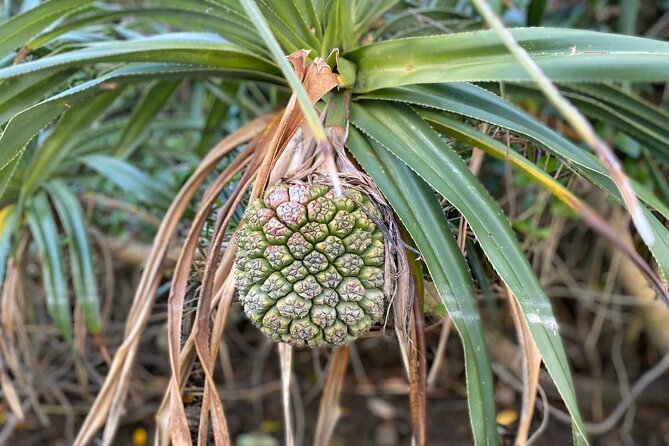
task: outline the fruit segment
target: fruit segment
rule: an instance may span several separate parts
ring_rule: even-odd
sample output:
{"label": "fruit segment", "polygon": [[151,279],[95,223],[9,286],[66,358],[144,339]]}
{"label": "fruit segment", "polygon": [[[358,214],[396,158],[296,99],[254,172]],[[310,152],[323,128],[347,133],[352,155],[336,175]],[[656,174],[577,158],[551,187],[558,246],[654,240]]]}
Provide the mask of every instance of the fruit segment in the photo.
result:
{"label": "fruit segment", "polygon": [[383,234],[376,223],[380,214],[374,204],[360,192],[346,187],[342,196],[337,197],[329,186],[300,183],[278,184],[269,189],[263,198],[254,201],[248,207],[236,239],[238,250],[235,270],[237,290],[245,312],[251,321],[264,333],[276,341],[294,345],[331,346],[347,344],[367,331],[383,317],[385,298],[383,293],[385,248]]}

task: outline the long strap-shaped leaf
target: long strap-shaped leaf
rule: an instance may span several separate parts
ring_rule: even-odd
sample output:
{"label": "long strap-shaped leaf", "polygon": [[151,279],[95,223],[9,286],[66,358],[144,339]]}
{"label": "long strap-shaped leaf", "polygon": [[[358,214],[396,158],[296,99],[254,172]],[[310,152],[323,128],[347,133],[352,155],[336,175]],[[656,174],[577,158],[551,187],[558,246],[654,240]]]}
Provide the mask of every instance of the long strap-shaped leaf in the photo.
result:
{"label": "long strap-shaped leaf", "polygon": [[5,282],[5,273],[8,261],[12,251],[12,240],[17,230],[18,230],[21,219],[20,213],[14,205],[9,205],[4,207],[0,208],[0,293]]}
{"label": "long strap-shaped leaf", "polygon": [[[72,151],[78,149],[78,137],[82,129],[88,128],[101,119],[114,101],[123,90],[123,87],[118,89],[104,92],[88,100],[75,105],[68,109],[53,127],[47,136],[39,141],[34,150],[34,156],[25,156],[25,162],[29,160],[24,167],[17,170],[14,181],[17,181],[22,196],[29,197],[46,181],[52,178],[59,172],[63,172],[64,163],[70,158]],[[11,188],[6,192],[11,195]]]}
{"label": "long strap-shaped leaf", "polygon": [[[654,117],[658,124],[648,120],[641,113],[647,114],[653,109],[646,107],[640,102],[634,106],[630,97],[627,102],[618,103],[617,98],[603,98],[598,95],[602,92],[601,88],[606,86],[589,84],[577,87],[570,86],[563,90],[563,95],[567,98],[585,114],[599,121],[604,122],[628,134],[652,151],[654,155],[666,161],[669,160],[669,131],[666,126],[669,120],[660,113]],[[505,95],[512,98],[536,98],[543,99],[541,92],[528,85],[505,84]],[[616,91],[608,89],[608,94]],[[664,120],[664,126],[660,122]]]}
{"label": "long strap-shaped leaf", "polygon": [[[597,214],[589,206],[556,180],[515,150],[506,146],[501,142],[477,130],[473,126],[447,117],[437,111],[421,110],[420,114],[434,129],[441,133],[479,148],[494,156],[507,162],[524,172],[574,210],[583,220],[600,234],[608,239],[612,245],[623,251],[637,266],[645,275],[654,289],[669,304],[669,296],[662,281],[634,249],[622,240],[617,232],[611,228],[607,229],[605,224]],[[669,266],[669,254],[666,247],[669,240],[669,231],[660,225],[660,229],[651,225],[652,232],[659,241],[649,246],[650,250],[657,259],[663,272]],[[650,221],[656,221],[655,217],[644,206],[643,211]]]}
{"label": "long strap-shaped leaf", "polygon": [[301,12],[292,1],[272,2],[265,0],[259,0],[257,3],[271,27],[275,35],[281,42],[284,48],[289,53],[302,49],[319,49],[320,45],[320,39],[310,30],[310,26],[306,21],[303,10]]}
{"label": "long strap-shaped leaf", "polygon": [[5,82],[0,90],[0,126],[4,124],[14,115],[38,102],[55,90],[69,78],[73,73],[73,69],[65,69],[43,76],[41,80],[37,82],[28,80],[24,82],[24,78],[18,77]]}
{"label": "long strap-shaped leaf", "polygon": [[209,67],[217,67],[232,70],[262,73],[280,83],[279,70],[274,64],[239,46],[228,42],[215,34],[201,33],[174,33],[164,35],[124,41],[114,41],[92,44],[85,48],[50,56],[0,69],[0,81],[18,76],[32,76],[36,73],[56,67],[87,66],[94,63],[107,62],[145,62],[191,64]]}
{"label": "long strap-shaped leaf", "polygon": [[369,31],[382,15],[393,7],[398,3],[398,0],[383,0],[372,2],[364,0],[358,0],[355,5],[355,25],[356,37],[358,37]]}
{"label": "long strap-shaped leaf", "polygon": [[469,170],[464,162],[410,107],[398,104],[365,101],[351,105],[351,119],[353,124],[384,146],[420,175],[462,213],[494,268],[512,292],[519,303],[546,367],[551,375],[572,417],[576,442],[580,444],[587,442],[566,355],[559,334],[558,326],[549,301],[524,255],[510,226],[498,205]]}
{"label": "long strap-shaped leaf", "polygon": [[352,128],[346,145],[366,171],[374,180],[386,197],[418,247],[432,278],[461,338],[464,349],[469,409],[475,443],[479,445],[497,445],[493,380],[483,330],[473,290],[472,281],[464,259],[448,226],[443,212],[431,188],[404,164],[376,142],[368,142],[356,129]]}
{"label": "long strap-shaped leaf", "polygon": [[33,237],[37,244],[42,266],[42,276],[46,297],[47,309],[54,322],[67,342],[71,344],[72,340],[72,323],[66,278],[62,263],[62,255],[59,243],[60,236],[46,194],[40,192],[33,197],[27,212],[27,220]]}
{"label": "long strap-shaped leaf", "polygon": [[[530,80],[527,73],[508,51],[493,31],[474,32],[402,39],[373,43],[347,54],[346,58],[356,63],[358,67],[356,91],[365,92],[381,88],[410,84],[467,81],[523,81]],[[515,39],[525,48],[546,74],[555,81],[582,81],[601,82],[606,80],[657,81],[669,79],[669,43],[655,40],[587,31],[546,28],[519,28],[511,30]]]}
{"label": "long strap-shaped leaf", "polygon": [[[368,93],[363,97],[404,102],[438,109],[481,120],[510,130],[527,137],[534,142],[544,147],[564,162],[568,164],[591,181],[606,191],[621,204],[623,203],[617,188],[598,159],[591,154],[577,146],[561,135],[488,90],[467,83],[452,83],[439,85],[422,85],[399,87]],[[651,226],[651,230],[655,236],[655,243],[649,247],[665,279],[669,279],[669,232],[649,210],[644,208],[643,211]],[[640,184],[633,183],[635,190],[642,201],[661,212],[665,218],[669,218],[669,209],[644,186]]]}
{"label": "long strap-shaped leaf", "polygon": [[122,136],[115,151],[115,155],[121,158],[128,158],[131,154],[141,143],[144,137],[148,132],[151,122],[156,121],[156,117],[168,101],[174,91],[180,85],[180,80],[171,82],[160,82],[153,85],[144,92],[133,109],[130,115]]}
{"label": "long strap-shaped leaf", "polygon": [[133,195],[143,202],[148,205],[154,205],[166,208],[170,205],[170,194],[163,185],[148,174],[128,162],[108,155],[100,154],[94,154],[81,157],[80,161],[121,188],[128,194]]}
{"label": "long strap-shaped leaf", "polygon": [[51,180],[46,187],[57,211],[68,237],[68,246],[71,259],[71,275],[75,294],[81,306],[88,327],[91,333],[97,334],[100,329],[99,297],[92,254],[83,211],[77,199],[62,180]]}
{"label": "long strap-shaped leaf", "polygon": [[11,203],[15,203],[14,199],[18,194],[14,193],[15,196],[11,199],[7,199],[15,189],[19,189],[20,187],[15,180],[22,170],[22,167],[26,164],[23,156],[26,150],[25,146],[17,150],[15,154],[3,164],[0,165],[0,206],[4,206]]}
{"label": "long strap-shaped leaf", "polygon": [[[405,11],[394,14],[384,21],[383,25],[372,33],[375,42],[383,38],[409,36],[414,32],[421,32],[421,35],[431,35],[443,31],[443,26],[447,26],[451,29],[459,30],[478,22],[478,20],[473,18],[470,14],[466,13],[464,8],[437,6],[422,6],[424,7],[412,8]],[[430,19],[426,24],[424,20],[419,20],[418,17]]]}
{"label": "long strap-shaped leaf", "polygon": [[669,111],[664,110],[657,106],[646,101],[642,98],[635,95],[613,84],[596,84],[592,85],[570,84],[567,89],[578,91],[592,97],[596,98],[615,109],[622,110],[626,113],[634,116],[634,121],[649,127],[658,132],[662,132],[664,137],[669,137],[669,129],[666,124],[669,123]]}
{"label": "long strap-shaped leaf", "polygon": [[68,109],[75,103],[90,95],[103,93],[102,85],[108,82],[121,82],[130,80],[137,81],[160,78],[178,78],[188,75],[199,74],[240,75],[234,70],[205,68],[196,66],[169,64],[141,64],[127,66],[108,73],[95,79],[76,86],[49,98],[17,114],[9,121],[0,137],[0,199],[10,175],[16,167],[19,159],[29,141],[36,135],[39,130]]}
{"label": "long strap-shaped leaf", "polygon": [[[442,110],[469,117],[508,129],[515,133],[526,136],[532,141],[544,147],[596,184],[610,192],[620,201],[619,194],[615,185],[599,160],[592,154],[573,143],[565,137],[492,92],[472,84],[464,83],[450,83],[438,85],[418,85],[379,90],[361,96],[365,98],[398,101]],[[633,182],[634,188],[641,200],[657,209],[669,219],[669,208],[658,200],[647,188]]]}
{"label": "long strap-shaped leaf", "polygon": [[[85,14],[70,14],[67,19],[27,42],[26,47],[30,49],[38,48],[46,44],[68,32],[80,30],[92,24],[130,18],[148,18],[156,22],[171,25],[175,30],[194,31],[204,30],[216,33],[227,40],[250,50],[265,52],[262,42],[252,30],[253,26],[245,17],[228,13],[212,6],[201,0],[153,0],[150,5],[134,8],[130,5],[126,5],[121,9],[109,9],[108,5],[100,5],[96,1],[92,7],[87,9]],[[90,0],[87,3],[94,3]]]}
{"label": "long strap-shaped leaf", "polygon": [[464,83],[451,83],[436,85],[414,85],[381,90],[366,94],[365,98],[399,101],[447,111],[496,125],[528,137],[533,141],[545,147],[559,147],[563,158],[570,166],[575,164],[587,173],[588,178],[594,179],[615,189],[615,185],[597,158],[574,144],[558,133],[547,127],[502,98],[487,90],[472,84]]}
{"label": "long strap-shaped leaf", "polygon": [[78,8],[83,7],[93,2],[93,0],[51,0],[9,20],[0,26],[0,56],[5,56],[8,52],[13,50],[26,43],[26,41],[38,34],[43,30],[63,16]]}

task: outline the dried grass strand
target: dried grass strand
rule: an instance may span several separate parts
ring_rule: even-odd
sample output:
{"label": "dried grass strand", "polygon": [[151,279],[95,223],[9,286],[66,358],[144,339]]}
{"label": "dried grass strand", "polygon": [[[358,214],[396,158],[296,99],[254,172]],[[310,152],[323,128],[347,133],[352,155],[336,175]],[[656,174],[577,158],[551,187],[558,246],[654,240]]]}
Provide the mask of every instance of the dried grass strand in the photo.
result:
{"label": "dried grass strand", "polygon": [[319,410],[314,439],[314,446],[325,446],[329,445],[336,425],[341,415],[341,408],[339,403],[345,376],[348,367],[350,346],[336,347],[332,352],[327,372],[327,377],[323,389],[319,406]]}
{"label": "dried grass strand", "polygon": [[523,387],[520,419],[516,434],[515,445],[525,445],[528,439],[533,417],[540,374],[541,356],[530,331],[521,309],[518,303],[508,287],[505,286],[505,296],[510,307],[519,343],[521,347],[522,358],[521,369]]}

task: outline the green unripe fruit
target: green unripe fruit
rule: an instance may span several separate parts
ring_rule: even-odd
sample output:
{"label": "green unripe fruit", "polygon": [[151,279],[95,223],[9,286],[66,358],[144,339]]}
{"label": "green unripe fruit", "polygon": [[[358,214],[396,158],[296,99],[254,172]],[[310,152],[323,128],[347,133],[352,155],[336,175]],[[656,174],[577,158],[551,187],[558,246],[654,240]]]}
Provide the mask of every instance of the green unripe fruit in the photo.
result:
{"label": "green unripe fruit", "polygon": [[380,213],[368,198],[353,189],[348,189],[338,198],[328,186],[302,183],[278,184],[268,190],[264,197],[249,204],[236,239],[238,250],[235,273],[238,292],[246,314],[261,331],[275,340],[295,345],[330,346],[347,344],[368,330],[383,317],[385,300],[383,291],[385,255],[384,236],[375,223]]}

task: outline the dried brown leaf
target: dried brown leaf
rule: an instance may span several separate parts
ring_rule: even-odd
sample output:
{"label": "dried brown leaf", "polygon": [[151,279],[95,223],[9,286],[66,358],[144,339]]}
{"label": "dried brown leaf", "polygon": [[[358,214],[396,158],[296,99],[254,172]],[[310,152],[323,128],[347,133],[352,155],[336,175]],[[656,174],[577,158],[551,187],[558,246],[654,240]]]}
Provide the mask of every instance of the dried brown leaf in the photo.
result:
{"label": "dried brown leaf", "polygon": [[280,364],[282,387],[282,403],[284,415],[285,446],[294,446],[294,438],[292,420],[292,413],[290,401],[290,395],[292,372],[292,346],[285,343],[280,343],[278,348]]}
{"label": "dried brown leaf", "polygon": [[435,352],[433,362],[427,377],[427,389],[431,390],[435,388],[441,367],[444,361],[446,348],[453,323],[452,318],[447,314],[443,316],[441,330],[437,348]]}
{"label": "dried brown leaf", "polygon": [[136,355],[140,337],[150,316],[154,301],[154,296],[161,278],[163,262],[171,238],[188,204],[199,187],[222,158],[235,148],[251,139],[266,127],[272,116],[266,115],[249,123],[224,139],[207,155],[198,168],[182,188],[165,215],[155,239],[154,246],[139,283],[127,321],[124,341],[117,351],[103,385],[74,442],[74,446],[82,446],[89,443],[101,427],[106,424],[103,444],[111,444],[121,416],[123,403],[127,392],[132,364]]}
{"label": "dried brown leaf", "polygon": [[[225,437],[226,432],[223,431],[223,427],[227,432],[227,424],[220,399],[215,386],[207,379],[205,386],[200,419],[198,439],[198,444],[203,445],[207,444],[207,438],[208,410],[212,411],[213,428],[215,441],[220,442],[219,444],[230,444],[230,439]],[[209,359],[210,363],[209,368],[213,369],[222,337],[223,332],[229,311],[232,304],[234,293],[234,276],[229,275],[221,290],[222,294],[218,296],[218,302],[215,295],[213,305],[219,304],[216,308],[216,315],[213,326],[211,337],[212,341],[210,346]],[[234,249],[230,248],[226,252],[226,254],[232,254],[224,257],[221,263],[228,263],[232,265],[234,261]],[[214,407],[210,409],[211,400],[214,400]]]}
{"label": "dried brown leaf", "polygon": [[[222,405],[213,380],[213,371],[224,323],[218,315],[227,315],[234,290],[230,285],[234,245],[229,245],[224,254],[224,260],[218,264],[219,250],[230,218],[250,180],[255,177],[251,200],[261,195],[268,183],[269,178],[280,178],[291,163],[277,164],[277,159],[290,141],[303,120],[301,112],[293,97],[284,113],[270,122],[257,141],[247,147],[250,158],[249,165],[234,194],[219,212],[216,229],[207,259],[196,316],[197,321],[183,349],[179,349],[184,295],[196,244],[204,219],[220,190],[220,185],[227,181],[221,180],[210,186],[205,194],[176,268],[170,297],[169,334],[170,353],[173,376],[170,392],[169,406],[164,403],[159,412],[157,443],[163,444],[167,442],[166,429],[169,425],[170,436],[184,438],[188,429],[180,397],[180,391],[195,359],[192,349],[196,350],[205,374],[205,388],[200,421],[199,443],[205,442],[208,423],[208,414],[211,409],[216,444],[228,444],[229,440]],[[289,57],[314,102],[318,101],[325,93],[336,86],[336,79],[329,68],[317,63],[307,64],[307,52],[299,51]],[[218,300],[223,300],[223,307],[218,308],[214,333],[210,333],[209,322]]]}
{"label": "dried brown leaf", "polygon": [[[22,279],[22,269],[23,259],[27,249],[29,238],[28,233],[24,231],[19,237],[19,243],[13,256],[8,259],[0,301],[0,367],[0,385],[5,399],[14,417],[14,424],[24,420],[25,416],[26,401],[22,404],[19,397],[19,390],[25,395],[32,406],[34,412],[42,426],[49,426],[49,420],[41,408],[30,373],[25,373],[25,368],[34,368],[36,361],[34,357],[31,343],[22,318],[22,309],[25,305],[25,298]],[[7,372],[11,372],[12,378]]]}
{"label": "dried brown leaf", "polygon": [[[287,105],[276,132],[272,135],[271,141],[261,141],[260,147],[268,147],[266,154],[260,167],[252,193],[252,198],[259,197],[268,185],[270,173],[276,165],[276,161],[303,121],[304,117],[297,101],[296,96],[292,95]],[[306,53],[302,50],[289,55],[289,59],[293,64],[299,77],[301,78],[305,88],[313,104],[319,100],[328,92],[338,85],[337,77],[326,63],[316,61],[307,66],[302,73],[303,66],[306,62]]]}
{"label": "dried brown leaf", "polygon": [[[192,264],[198,244],[202,229],[209,215],[210,211],[220,192],[249,161],[254,149],[254,144],[249,144],[245,150],[237,156],[206,190],[190,229],[175,269],[168,299],[168,342],[172,372],[170,406],[171,410],[170,419],[171,424],[170,435],[172,442],[185,441],[190,444],[190,432],[186,418],[185,409],[181,400],[180,366],[179,361],[181,347],[183,308],[185,295]],[[210,367],[208,341],[208,333],[203,333],[204,339],[196,334],[195,345],[199,355],[208,381],[213,379]],[[208,324],[210,299],[202,299],[201,293],[199,304],[200,308],[204,304],[204,311],[199,311],[197,328],[202,329],[202,319]],[[210,251],[205,274],[205,282],[209,277],[212,265],[216,261],[218,249]],[[228,436],[226,427],[224,432],[218,431],[222,440]],[[209,296],[211,287],[210,286],[202,292]],[[228,211],[234,200],[229,200],[226,204]],[[216,411],[222,413],[222,405],[215,407]],[[220,246],[220,239],[215,243],[216,247]]]}
{"label": "dried brown leaf", "polygon": [[423,446],[427,445],[427,421],[426,378],[427,373],[424,328],[424,317],[421,302],[418,298],[413,298],[413,315],[410,329],[411,343],[409,361],[409,366],[410,408],[415,441],[418,446]]}
{"label": "dried brown leaf", "polygon": [[534,411],[540,372],[541,358],[540,354],[533,339],[519,305],[517,301],[509,289],[505,286],[505,292],[508,304],[511,307],[513,319],[522,353],[522,363],[521,367],[523,387],[522,405],[521,409],[520,420],[514,444],[518,446],[525,445],[527,442]]}
{"label": "dried brown leaf", "polygon": [[5,372],[5,366],[0,355],[0,387],[2,390],[4,399],[12,412],[14,414],[18,421],[24,421],[25,415],[21,405],[21,402],[13,382]]}
{"label": "dried brown leaf", "polygon": [[[243,196],[243,192],[247,189],[253,174],[251,170],[247,169],[234,191],[219,211],[219,219],[207,258],[198,301],[198,309],[196,314],[197,328],[195,336],[195,347],[205,374],[205,381],[204,398],[200,420],[198,439],[198,443],[202,444],[206,443],[208,424],[207,412],[210,408],[214,422],[212,426],[216,445],[230,444],[230,439],[222,403],[216,391],[216,387],[213,377],[217,349],[212,353],[210,345],[210,322],[212,310],[213,290],[215,276],[221,247],[230,221]],[[206,214],[228,181],[222,181],[212,192],[204,195],[211,197],[211,201],[199,209]],[[247,147],[248,151],[253,151],[255,147],[255,142]],[[202,230],[200,226],[197,235]],[[235,249],[228,247],[228,251]]]}
{"label": "dried brown leaf", "polygon": [[325,383],[321,397],[314,441],[314,446],[325,446],[329,445],[335,426],[341,415],[341,408],[339,404],[344,379],[348,365],[349,357],[349,346],[345,346],[335,348],[332,353]]}

